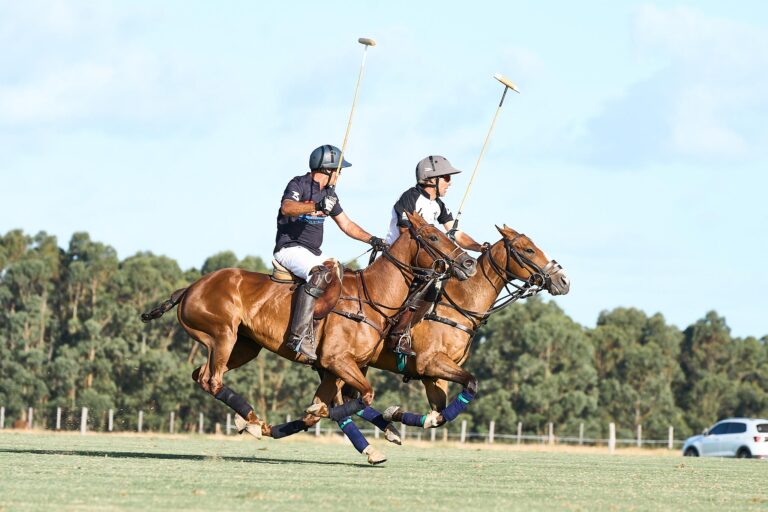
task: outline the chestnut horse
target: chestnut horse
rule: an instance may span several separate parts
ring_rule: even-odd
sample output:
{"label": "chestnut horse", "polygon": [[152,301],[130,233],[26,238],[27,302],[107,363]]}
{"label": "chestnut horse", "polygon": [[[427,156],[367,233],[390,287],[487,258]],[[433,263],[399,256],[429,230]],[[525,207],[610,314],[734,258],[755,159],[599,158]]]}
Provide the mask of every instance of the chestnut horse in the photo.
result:
{"label": "chestnut horse", "polygon": [[[492,245],[486,247],[477,261],[478,273],[463,282],[452,280],[446,282],[434,310],[412,329],[412,338],[416,355],[405,363],[388,351],[377,351],[369,366],[405,375],[408,379],[421,379],[432,411],[425,415],[404,412],[398,407],[391,407],[382,414],[384,421],[399,421],[407,425],[429,428],[437,427],[456,418],[459,413],[466,409],[475,396],[477,388],[477,379],[461,367],[469,359],[471,342],[478,329],[490,316],[519,299],[531,296],[544,289],[553,295],[564,295],[569,292],[570,282],[565,272],[557,262],[548,258],[530,239],[505,225],[498,229],[503,237]],[[448,382],[460,383],[464,388],[451,403],[447,405]],[[498,299],[500,292],[507,286],[509,296]],[[324,417],[328,413],[319,407],[315,412]],[[517,280],[522,281],[521,285],[512,284]],[[516,288],[509,292],[509,285]]]}
{"label": "chestnut horse", "polygon": [[[374,392],[362,370],[381,349],[383,337],[406,298],[415,273],[445,275],[449,272],[461,280],[475,275],[477,262],[456,246],[440,229],[428,224],[417,214],[409,215],[410,228],[379,258],[363,271],[345,273],[341,285],[341,296],[332,313],[317,323],[315,331],[318,344],[317,367],[333,378],[323,380],[312,402],[330,409],[338,395],[336,377],[361,394],[361,400],[337,413],[343,417],[360,410],[373,402]],[[193,372],[193,377],[203,389],[226,404],[246,420],[244,429],[256,436],[284,437],[314,425],[320,418],[309,414],[277,432],[259,420],[250,403],[222,383],[224,373],[243,365],[258,356],[263,347],[291,361],[306,363],[306,359],[286,346],[286,334],[290,316],[293,285],[276,282],[267,275],[238,269],[222,269],[205,276],[186,288],[174,292],[169,300],[141,316],[145,323],[158,317],[178,304],[178,321],[191,337],[205,346],[208,352],[207,362]]]}

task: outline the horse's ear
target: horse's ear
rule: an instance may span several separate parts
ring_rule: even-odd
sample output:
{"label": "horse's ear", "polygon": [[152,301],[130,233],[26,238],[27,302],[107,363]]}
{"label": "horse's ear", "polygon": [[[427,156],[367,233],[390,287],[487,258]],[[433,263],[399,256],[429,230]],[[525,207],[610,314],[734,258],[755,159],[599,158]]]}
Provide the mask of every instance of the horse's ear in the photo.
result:
{"label": "horse's ear", "polygon": [[517,232],[517,231],[504,224],[502,228],[497,227],[496,225],[497,230],[504,236],[508,238],[513,238],[520,233]]}
{"label": "horse's ear", "polygon": [[405,212],[408,219],[415,227],[419,228],[427,222],[423,218],[419,213],[414,211],[410,213],[409,212]]}
{"label": "horse's ear", "polygon": [[503,228],[501,228],[497,225],[495,225],[496,228],[503,237],[504,233]]}

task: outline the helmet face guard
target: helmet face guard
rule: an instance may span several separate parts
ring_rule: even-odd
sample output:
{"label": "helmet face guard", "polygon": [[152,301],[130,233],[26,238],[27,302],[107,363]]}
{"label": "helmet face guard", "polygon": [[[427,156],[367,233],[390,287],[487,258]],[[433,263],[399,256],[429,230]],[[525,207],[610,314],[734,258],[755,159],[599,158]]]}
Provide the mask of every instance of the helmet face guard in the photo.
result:
{"label": "helmet face guard", "polygon": [[[339,166],[339,159],[341,156],[341,150],[335,146],[329,145],[324,145],[313,150],[309,157],[309,168],[311,171],[324,170],[336,170]],[[344,159],[340,167],[345,168],[350,167],[352,164]]]}
{"label": "helmet face guard", "polygon": [[417,182],[420,183],[428,179],[443,176],[457,174],[463,171],[455,169],[445,157],[437,155],[431,155],[418,162],[415,173]]}

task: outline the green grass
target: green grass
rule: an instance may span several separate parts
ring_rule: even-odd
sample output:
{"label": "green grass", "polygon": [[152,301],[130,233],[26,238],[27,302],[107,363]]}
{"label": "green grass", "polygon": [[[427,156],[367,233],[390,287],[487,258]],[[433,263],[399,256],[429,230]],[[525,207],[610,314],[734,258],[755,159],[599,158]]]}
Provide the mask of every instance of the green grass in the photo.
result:
{"label": "green grass", "polygon": [[768,510],[768,463],[754,460],[696,459],[668,456],[492,450],[479,447],[377,445],[391,458],[385,465],[372,467],[346,442],[315,442],[308,436],[296,441],[253,440],[249,438],[140,436],[1,433],[0,438],[0,511],[23,510],[178,510],[191,511],[282,510],[299,511],[406,510],[421,512],[432,510],[478,511],[487,510]]}

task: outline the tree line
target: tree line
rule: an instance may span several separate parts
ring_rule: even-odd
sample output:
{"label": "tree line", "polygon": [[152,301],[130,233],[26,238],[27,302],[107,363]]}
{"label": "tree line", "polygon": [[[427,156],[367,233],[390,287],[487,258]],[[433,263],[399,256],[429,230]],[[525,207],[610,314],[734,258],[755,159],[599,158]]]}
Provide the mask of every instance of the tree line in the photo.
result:
{"label": "tree line", "polygon": [[[174,412],[184,428],[193,429],[198,413],[223,418],[229,409],[197,387],[191,378],[192,370],[204,361],[204,350],[183,332],[172,313],[145,325],[138,315],[166,299],[173,290],[186,286],[206,273],[231,266],[262,272],[269,271],[262,258],[249,256],[239,260],[230,250],[210,256],[199,269],[182,270],[174,259],[143,251],[120,261],[114,249],[82,232],[73,235],[66,249],[60,248],[55,237],[42,232],[33,236],[15,229],[0,237],[0,403],[10,421],[24,419],[28,407],[34,407],[37,420],[50,426],[57,407],[63,408],[72,423],[80,407],[89,407],[96,430],[104,427],[107,411],[114,408],[118,427],[130,428],[136,424],[135,411],[145,410],[145,429],[163,429],[169,413]],[[462,417],[479,433],[494,419],[497,433],[514,433],[520,421],[527,432],[545,433],[548,422],[557,425],[558,435],[575,435],[582,423],[588,436],[605,438],[608,422],[616,422],[619,437],[632,437],[636,424],[642,424],[646,438],[664,439],[671,424],[680,437],[694,433],[727,416],[768,416],[768,337],[733,338],[724,318],[713,311],[683,330],[667,323],[661,314],[648,315],[634,308],[617,308],[600,314],[594,329],[575,323],[553,302],[535,298],[513,305],[494,317],[477,334],[467,368],[479,378],[480,396]],[[289,413],[295,417],[308,405],[319,380],[314,371],[264,351],[254,362],[225,376],[227,384],[248,398],[261,416],[278,423]],[[416,412],[429,409],[421,384],[373,369],[368,373],[377,393],[376,405],[381,409],[398,403]]]}

